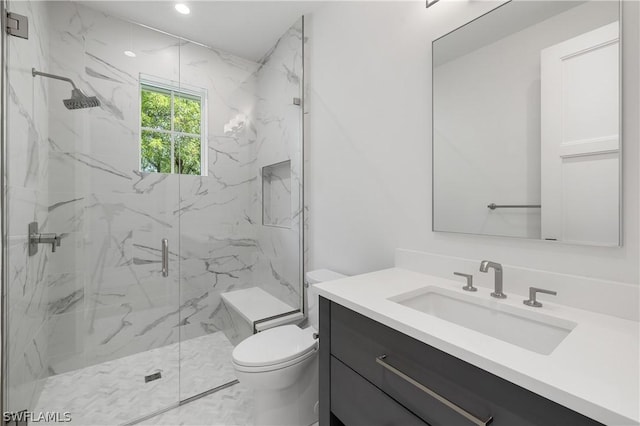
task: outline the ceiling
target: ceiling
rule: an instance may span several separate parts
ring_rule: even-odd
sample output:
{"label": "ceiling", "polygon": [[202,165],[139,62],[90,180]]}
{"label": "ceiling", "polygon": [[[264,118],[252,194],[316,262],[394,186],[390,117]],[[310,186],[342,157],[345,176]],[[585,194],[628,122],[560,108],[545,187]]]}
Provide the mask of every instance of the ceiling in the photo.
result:
{"label": "ceiling", "polygon": [[301,15],[307,14],[321,6],[321,2],[315,1],[183,1],[191,10],[190,15],[180,15],[174,8],[176,1],[97,1],[86,0],[77,2],[119,18],[139,23],[246,58],[255,61],[260,59]]}
{"label": "ceiling", "polygon": [[449,61],[465,55],[474,51],[557,15],[587,2],[582,0],[554,0],[552,1],[520,1],[505,3],[477,19],[466,24],[434,42],[434,66],[438,66]]}

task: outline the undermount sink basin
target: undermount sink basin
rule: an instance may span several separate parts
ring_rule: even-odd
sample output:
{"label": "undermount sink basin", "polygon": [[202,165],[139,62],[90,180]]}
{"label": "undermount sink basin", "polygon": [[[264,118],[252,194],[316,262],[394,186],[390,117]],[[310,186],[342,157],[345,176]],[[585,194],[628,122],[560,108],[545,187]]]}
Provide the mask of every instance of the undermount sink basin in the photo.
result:
{"label": "undermount sink basin", "polygon": [[524,308],[517,308],[492,300],[485,300],[432,286],[392,297],[388,300],[484,334],[535,352],[548,356],[578,324],[573,322],[556,318]]}

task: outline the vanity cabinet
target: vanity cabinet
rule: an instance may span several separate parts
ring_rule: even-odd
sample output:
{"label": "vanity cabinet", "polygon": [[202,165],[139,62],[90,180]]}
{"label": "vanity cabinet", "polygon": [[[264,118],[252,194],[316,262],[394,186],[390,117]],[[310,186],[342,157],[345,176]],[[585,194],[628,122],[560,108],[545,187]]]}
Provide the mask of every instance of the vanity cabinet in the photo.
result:
{"label": "vanity cabinet", "polygon": [[427,425],[478,425],[489,424],[497,426],[570,425],[599,425],[600,423],[397,331],[322,297],[320,303],[320,426]]}

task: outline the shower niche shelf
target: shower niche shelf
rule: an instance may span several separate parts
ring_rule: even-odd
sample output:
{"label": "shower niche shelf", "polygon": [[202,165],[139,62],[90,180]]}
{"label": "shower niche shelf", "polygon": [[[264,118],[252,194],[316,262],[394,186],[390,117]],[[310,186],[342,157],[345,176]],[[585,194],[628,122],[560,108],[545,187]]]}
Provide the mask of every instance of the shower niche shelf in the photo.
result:
{"label": "shower niche shelf", "polygon": [[292,220],[291,217],[291,160],[285,161],[262,167],[262,224],[266,226],[285,228],[290,228]]}

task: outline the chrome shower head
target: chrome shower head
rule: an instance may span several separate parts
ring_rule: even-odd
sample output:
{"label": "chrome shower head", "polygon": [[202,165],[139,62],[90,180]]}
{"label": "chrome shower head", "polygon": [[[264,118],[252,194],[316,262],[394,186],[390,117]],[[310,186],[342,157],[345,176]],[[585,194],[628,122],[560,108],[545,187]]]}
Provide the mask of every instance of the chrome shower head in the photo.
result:
{"label": "chrome shower head", "polygon": [[100,106],[100,101],[95,96],[89,97],[76,88],[75,87],[72,91],[71,98],[63,100],[65,107],[70,110],[96,107]]}
{"label": "chrome shower head", "polygon": [[45,77],[65,81],[71,84],[73,88],[71,98],[63,100],[63,103],[67,109],[72,110],[79,109],[96,107],[100,106],[100,102],[95,96],[89,97],[84,94],[81,90],[77,88],[73,81],[69,78],[38,71],[34,68],[32,68],[32,74],[34,77],[39,75]]}

